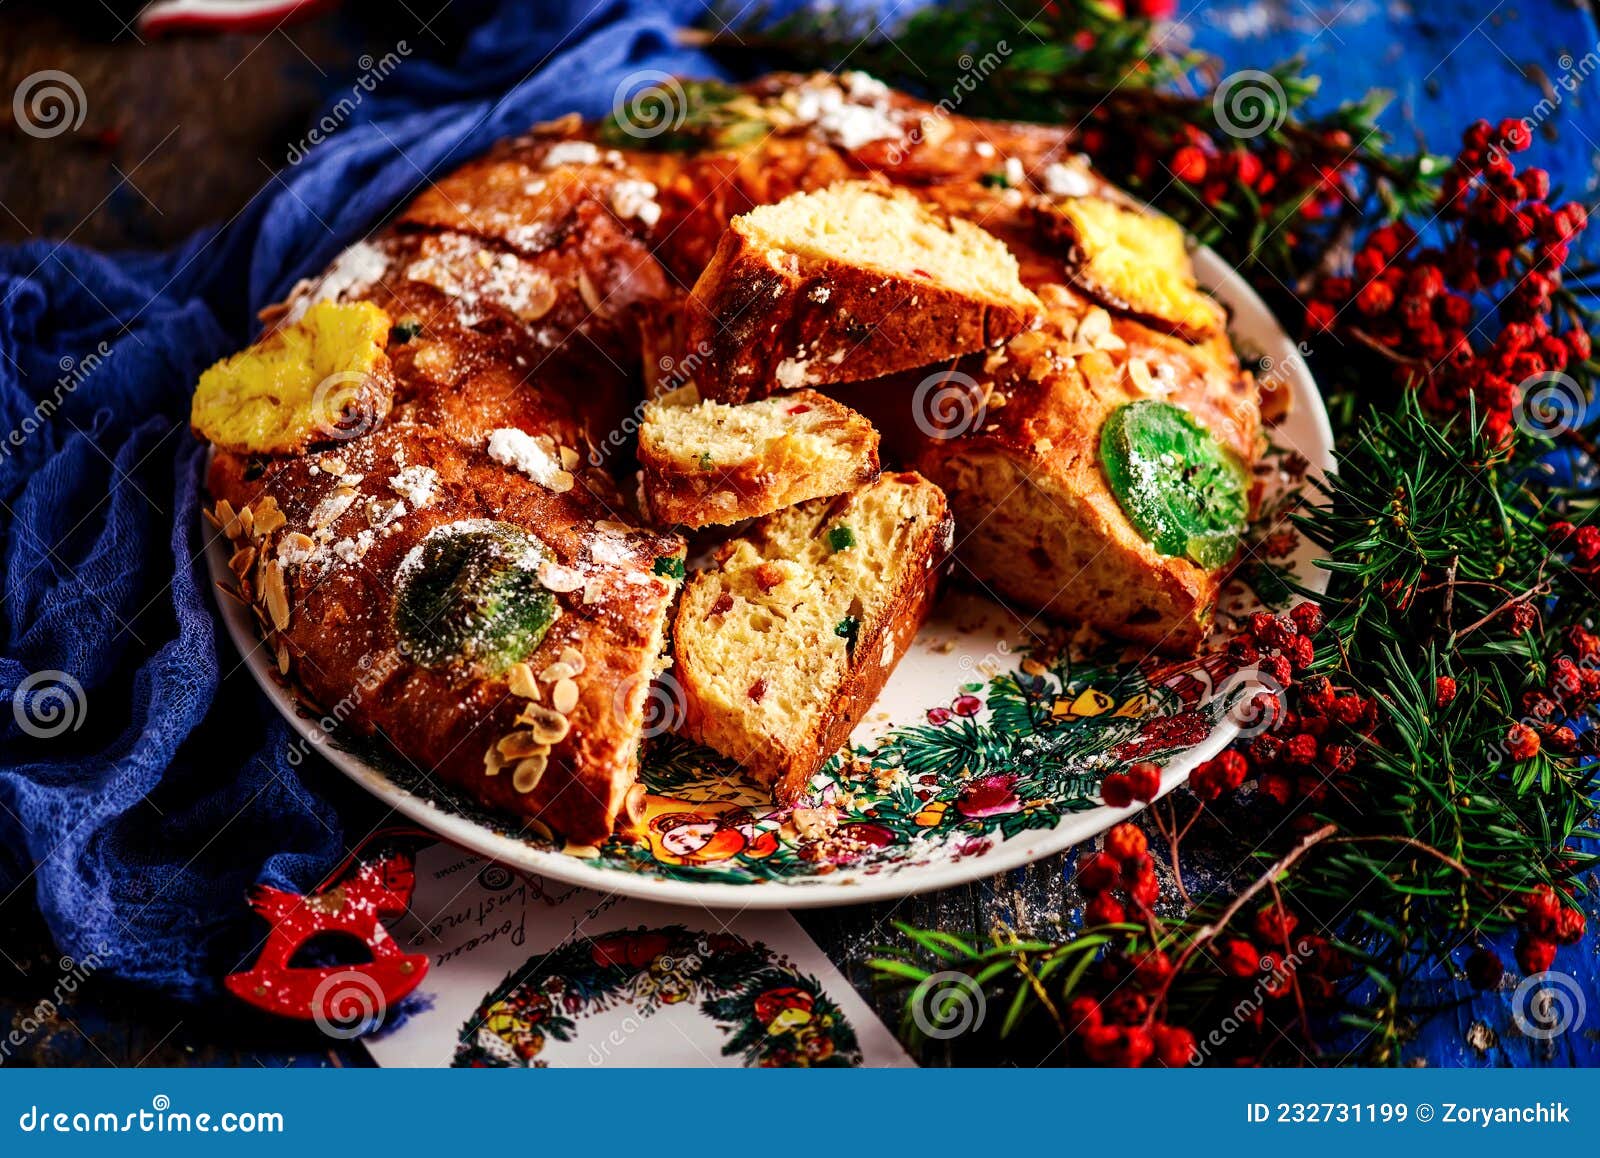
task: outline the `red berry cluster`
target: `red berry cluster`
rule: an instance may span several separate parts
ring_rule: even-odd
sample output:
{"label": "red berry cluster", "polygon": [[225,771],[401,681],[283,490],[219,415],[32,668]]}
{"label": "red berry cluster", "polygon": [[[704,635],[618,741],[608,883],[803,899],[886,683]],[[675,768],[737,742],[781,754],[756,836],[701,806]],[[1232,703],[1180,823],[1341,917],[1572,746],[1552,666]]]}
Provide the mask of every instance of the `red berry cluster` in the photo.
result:
{"label": "red berry cluster", "polygon": [[[1130,907],[1135,913],[1145,913],[1154,907],[1159,895],[1159,887],[1145,834],[1135,826],[1125,823],[1113,827],[1106,835],[1102,851],[1088,856],[1080,867],[1075,880],[1087,898],[1084,917],[1085,926],[1121,923],[1127,919]],[[1120,888],[1129,903],[1125,906],[1115,895]]]}
{"label": "red berry cluster", "polygon": [[1567,654],[1559,654],[1551,665],[1548,687],[1530,689],[1522,695],[1523,719],[1509,727],[1506,738],[1507,753],[1518,762],[1531,759],[1544,749],[1565,757],[1582,751],[1587,755],[1595,755],[1596,737],[1592,729],[1580,737],[1567,721],[1579,718],[1600,703],[1600,636],[1574,624],[1562,636]]}
{"label": "red berry cluster", "polygon": [[[1325,938],[1308,933],[1298,933],[1300,920],[1279,900],[1257,909],[1250,935],[1233,937],[1218,944],[1213,955],[1227,975],[1242,980],[1262,979],[1265,995],[1273,1001],[1289,996],[1298,983],[1303,1001],[1312,1006],[1320,1006],[1335,998],[1338,982],[1351,972],[1352,962]],[[1254,1027],[1261,1028],[1263,1017],[1259,1009],[1253,1019]]]}
{"label": "red berry cluster", "polygon": [[[1558,337],[1551,324],[1552,293],[1560,285],[1560,268],[1588,219],[1578,203],[1551,207],[1549,175],[1536,167],[1517,171],[1509,156],[1529,146],[1529,132],[1520,121],[1506,120],[1495,129],[1482,120],[1467,128],[1461,150],[1445,178],[1439,200],[1440,216],[1455,226],[1443,248],[1416,248],[1417,234],[1403,222],[1376,229],[1354,257],[1352,276],[1326,276],[1316,286],[1307,308],[1307,325],[1314,330],[1344,330],[1383,349],[1395,363],[1397,379],[1422,391],[1424,403],[1439,414],[1464,411],[1470,398],[1484,417],[1490,439],[1497,445],[1509,440],[1521,383],[1589,359],[1590,336],[1578,327]],[[1475,348],[1469,336],[1475,329],[1471,293],[1489,292],[1497,302],[1502,328],[1489,347]]]}
{"label": "red berry cluster", "polygon": [[1297,798],[1319,803],[1326,795],[1330,782],[1349,773],[1355,764],[1356,744],[1373,733],[1377,724],[1376,701],[1350,693],[1339,693],[1327,677],[1302,675],[1315,659],[1314,637],[1324,628],[1324,617],[1315,603],[1300,603],[1288,615],[1253,614],[1245,631],[1231,639],[1227,649],[1231,658],[1242,667],[1253,667],[1284,690],[1278,702],[1270,707],[1273,722],[1239,751],[1230,750],[1199,766],[1189,780],[1190,790],[1202,800],[1213,800],[1237,788],[1254,774],[1264,795],[1285,806]]}
{"label": "red berry cluster", "polygon": [[1125,807],[1136,800],[1145,803],[1153,801],[1160,787],[1161,770],[1159,765],[1151,762],[1139,762],[1130,766],[1126,771],[1107,775],[1100,786],[1103,802],[1112,807]]}
{"label": "red berry cluster", "polygon": [[1162,126],[1145,127],[1119,119],[1113,127],[1107,118],[1097,117],[1084,132],[1081,146],[1106,170],[1126,174],[1131,184],[1140,185],[1153,181],[1163,185],[1173,177],[1190,187],[1201,201],[1212,207],[1236,199],[1245,190],[1263,218],[1271,215],[1283,205],[1298,205],[1301,216],[1313,220],[1334,214],[1350,193],[1349,176],[1357,166],[1347,160],[1352,142],[1344,130],[1332,130],[1323,135],[1316,157],[1265,141],[1245,143],[1224,135],[1215,137],[1195,125],[1183,124],[1170,131]]}
{"label": "red berry cluster", "polygon": [[[1300,991],[1297,1003],[1311,1009],[1325,1008],[1335,997],[1340,979],[1350,974],[1352,964],[1324,938],[1299,932],[1300,920],[1281,903],[1276,901],[1259,908],[1248,931],[1208,945],[1205,953],[1186,952],[1175,961],[1165,952],[1152,951],[1108,957],[1091,983],[1098,982],[1099,994],[1079,993],[1066,1007],[1069,1035],[1078,1043],[1086,1059],[1095,1064],[1138,1067],[1153,1059],[1166,1066],[1188,1065],[1195,1057],[1195,1038],[1190,1031],[1163,1018],[1166,997],[1180,970],[1187,971],[1204,960],[1241,985],[1241,993],[1227,996],[1227,1005],[1243,1026],[1259,1033],[1265,1029],[1270,1007]],[[1265,1000],[1250,1000],[1253,989]],[[1238,1042],[1229,1051],[1238,1053]]]}
{"label": "red berry cluster", "polygon": [[[1080,993],[1068,1006],[1068,1027],[1089,1061],[1101,1065],[1140,1067],[1153,1058],[1165,1066],[1186,1066],[1193,1056],[1194,1040],[1190,1031],[1161,1022],[1154,1014],[1173,975],[1173,964],[1165,953],[1153,950],[1133,960],[1111,956],[1101,963],[1100,980],[1106,984],[1103,998]],[[1146,914],[1155,904],[1159,889],[1145,833],[1126,822],[1113,827],[1106,835],[1102,851],[1086,858],[1075,879],[1088,898],[1084,920],[1085,928],[1125,921],[1129,910]],[[1113,894],[1120,888],[1126,896],[1127,906]]]}
{"label": "red berry cluster", "polygon": [[1567,557],[1569,567],[1580,576],[1600,578],[1600,526],[1590,525],[1575,527],[1572,523],[1563,521],[1550,525],[1547,532],[1551,548]]}
{"label": "red berry cluster", "polygon": [[1550,885],[1540,885],[1523,896],[1520,920],[1521,932],[1516,947],[1517,962],[1525,974],[1535,974],[1551,969],[1559,945],[1572,945],[1582,938],[1586,924],[1584,916],[1577,910],[1566,904]]}
{"label": "red berry cluster", "polygon": [[1189,1065],[1195,1057],[1195,1039],[1190,1030],[1160,1021],[1148,1021],[1149,996],[1142,978],[1172,968],[1164,953],[1148,953],[1133,969],[1134,986],[1121,986],[1105,1000],[1086,994],[1076,995],[1067,1006],[1067,1018],[1072,1038],[1078,1042],[1086,1059],[1096,1065],[1137,1068],[1154,1059],[1158,1064],[1175,1068]]}

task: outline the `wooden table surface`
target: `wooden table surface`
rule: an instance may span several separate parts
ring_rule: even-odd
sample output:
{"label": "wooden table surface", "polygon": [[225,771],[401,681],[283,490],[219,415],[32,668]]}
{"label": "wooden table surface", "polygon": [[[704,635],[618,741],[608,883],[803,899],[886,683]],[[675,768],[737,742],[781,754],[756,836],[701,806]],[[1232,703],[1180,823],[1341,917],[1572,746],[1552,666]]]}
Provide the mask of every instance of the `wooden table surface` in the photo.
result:
{"label": "wooden table surface", "polygon": [[[0,152],[0,241],[70,234],[77,242],[108,247],[170,245],[201,225],[226,219],[277,166],[323,99],[348,84],[364,47],[405,35],[412,18],[388,5],[360,4],[262,36],[233,36],[138,44],[109,12],[90,28],[67,26],[49,5],[0,6],[0,86],[10,92],[20,78],[43,67],[67,69],[85,84],[95,119],[69,156],[10,131]],[[1380,4],[1367,0],[1244,0],[1179,6],[1196,42],[1236,67],[1258,66],[1302,53],[1328,101],[1354,98],[1374,86],[1397,94],[1385,123],[1404,141],[1423,131],[1436,151],[1450,152],[1462,125],[1474,118],[1533,117],[1539,122],[1538,157],[1565,191],[1593,206],[1600,170],[1600,41],[1593,8],[1576,0]],[[177,1065],[368,1065],[359,1045],[330,1047],[316,1031],[238,1015],[237,1006],[196,1008],[94,982],[76,994],[57,1019],[3,1064]],[[801,923],[891,1022],[898,1014],[892,997],[874,991],[862,959],[893,935],[891,919],[954,931],[981,931],[1001,923],[1022,933],[1053,934],[1070,929],[1076,917],[1068,853],[980,883],[896,902],[798,914]],[[1430,1065],[1600,1065],[1600,961],[1593,932],[1583,946],[1563,954],[1593,1005],[1584,1028],[1548,1044],[1526,1040],[1513,1027],[1505,994],[1480,996],[1443,978],[1428,997],[1442,1010],[1424,1029],[1415,1054]],[[15,901],[0,912],[0,1014],[16,1020],[45,996],[58,975],[57,956],[32,905]],[[353,813],[370,807],[332,769],[322,768],[315,788]],[[1014,1041],[991,1057],[1035,1065],[1049,1044]],[[461,33],[444,18],[417,40],[441,49]],[[1592,895],[1590,930],[1600,924]]]}

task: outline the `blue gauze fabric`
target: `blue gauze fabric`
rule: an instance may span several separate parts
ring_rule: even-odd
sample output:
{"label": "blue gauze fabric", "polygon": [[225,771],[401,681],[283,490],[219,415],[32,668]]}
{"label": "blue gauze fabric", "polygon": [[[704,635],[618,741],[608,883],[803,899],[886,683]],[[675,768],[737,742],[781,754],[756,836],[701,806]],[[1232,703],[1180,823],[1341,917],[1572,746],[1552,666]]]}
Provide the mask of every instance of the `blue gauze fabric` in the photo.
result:
{"label": "blue gauze fabric", "polygon": [[271,180],[236,218],[169,253],[105,255],[46,241],[0,250],[0,871],[0,899],[33,893],[62,954],[97,963],[98,972],[188,998],[215,993],[218,974],[239,966],[244,893],[254,881],[304,891],[345,856],[345,837],[334,808],[308,788],[290,758],[292,734],[255,689],[216,620],[197,519],[204,449],[186,428],[190,394],[200,370],[254,336],[253,316],[452,166],[540,120],[574,110],[593,117],[609,112],[618,83],[642,68],[706,77],[718,71],[708,56],[676,46],[672,33],[700,13],[693,0],[561,0],[539,4],[460,1],[451,13],[474,27],[454,61],[425,60],[416,44],[329,138]]}

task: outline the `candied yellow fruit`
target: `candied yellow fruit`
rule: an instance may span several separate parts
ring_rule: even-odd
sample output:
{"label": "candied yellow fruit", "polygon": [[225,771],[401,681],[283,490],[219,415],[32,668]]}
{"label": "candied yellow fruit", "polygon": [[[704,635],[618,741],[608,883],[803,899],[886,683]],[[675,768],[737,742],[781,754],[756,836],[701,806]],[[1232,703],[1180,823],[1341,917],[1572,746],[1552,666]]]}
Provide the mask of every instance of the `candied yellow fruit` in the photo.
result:
{"label": "candied yellow fruit", "polygon": [[386,350],[391,320],[384,310],[368,302],[313,304],[301,319],[270,334],[255,345],[216,363],[201,375],[192,403],[191,424],[197,432],[218,446],[241,453],[298,454],[315,442],[353,439],[375,428],[388,415],[394,386]]}
{"label": "candied yellow fruit", "polygon": [[1088,197],[1060,201],[1056,209],[1067,221],[1081,254],[1073,279],[1108,306],[1131,312],[1190,340],[1200,340],[1218,331],[1224,320],[1218,304],[1197,288],[1180,226],[1168,218],[1145,213],[1100,198]]}

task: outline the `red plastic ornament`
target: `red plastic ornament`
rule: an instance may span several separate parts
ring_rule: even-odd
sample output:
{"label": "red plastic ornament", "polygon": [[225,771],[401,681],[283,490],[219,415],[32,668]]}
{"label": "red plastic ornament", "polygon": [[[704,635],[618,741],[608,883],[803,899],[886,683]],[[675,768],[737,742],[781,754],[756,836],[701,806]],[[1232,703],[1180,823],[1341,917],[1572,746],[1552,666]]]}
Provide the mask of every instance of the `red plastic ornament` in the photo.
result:
{"label": "red plastic ornament", "polygon": [[[427,954],[406,954],[389,934],[382,918],[400,916],[407,909],[414,885],[414,864],[408,855],[397,853],[363,865],[346,881],[303,897],[264,885],[252,891],[249,904],[273,926],[252,969],[224,977],[228,990],[250,1005],[276,1015],[314,1021],[339,1036],[354,1036],[380,1022],[384,1014],[415,989],[428,971]],[[349,934],[366,945],[372,954],[369,962],[308,967],[291,967],[293,956],[313,938],[326,933]]]}

